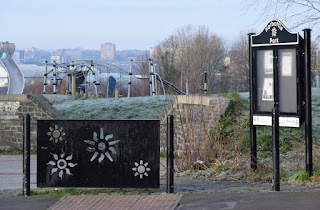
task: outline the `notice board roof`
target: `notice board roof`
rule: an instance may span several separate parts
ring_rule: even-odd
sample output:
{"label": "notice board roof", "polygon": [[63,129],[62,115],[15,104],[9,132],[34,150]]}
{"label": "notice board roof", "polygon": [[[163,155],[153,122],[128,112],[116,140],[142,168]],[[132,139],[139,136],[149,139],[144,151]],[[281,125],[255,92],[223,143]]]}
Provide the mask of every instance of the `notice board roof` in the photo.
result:
{"label": "notice board roof", "polygon": [[259,34],[251,36],[251,44],[253,47],[264,46],[285,45],[295,45],[299,44],[299,33],[297,32],[290,32],[284,25],[281,21],[274,19],[269,22]]}

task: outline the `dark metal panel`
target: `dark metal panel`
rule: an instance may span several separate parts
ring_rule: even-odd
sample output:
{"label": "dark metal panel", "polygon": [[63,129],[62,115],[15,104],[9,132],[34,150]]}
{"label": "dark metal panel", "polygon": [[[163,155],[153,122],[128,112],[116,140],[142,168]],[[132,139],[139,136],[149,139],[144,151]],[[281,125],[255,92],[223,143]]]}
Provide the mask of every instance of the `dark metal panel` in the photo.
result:
{"label": "dark metal panel", "polygon": [[160,157],[159,144],[159,120],[139,120],[123,121],[119,120],[111,121],[97,121],[89,120],[85,121],[75,120],[38,120],[38,163],[37,187],[152,187],[159,188],[159,161]]}
{"label": "dark metal panel", "polygon": [[116,79],[112,76],[109,77],[108,92],[108,96],[106,97],[111,98],[112,95],[114,91],[116,83]]}
{"label": "dark metal panel", "polygon": [[251,41],[252,41],[252,45],[253,47],[260,46],[266,46],[285,45],[295,45],[299,44],[299,34],[295,32],[295,33],[290,32],[284,25],[281,21],[277,20],[271,20],[265,27],[262,31],[262,32],[256,35],[253,35]]}

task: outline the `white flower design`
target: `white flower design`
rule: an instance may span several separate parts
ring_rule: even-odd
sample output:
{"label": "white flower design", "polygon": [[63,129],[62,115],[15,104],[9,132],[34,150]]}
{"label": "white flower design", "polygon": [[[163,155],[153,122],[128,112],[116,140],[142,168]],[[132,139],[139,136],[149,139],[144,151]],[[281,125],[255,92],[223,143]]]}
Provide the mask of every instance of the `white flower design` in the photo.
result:
{"label": "white flower design", "polygon": [[277,30],[274,26],[271,30],[272,37],[276,37],[277,35]]}
{"label": "white flower design", "polygon": [[63,127],[60,127],[59,129],[58,125],[55,125],[54,128],[52,127],[49,128],[50,132],[47,133],[48,137],[49,135],[50,137],[49,141],[53,141],[54,139],[54,143],[58,143],[58,141],[63,141],[63,136],[65,136],[65,132],[61,132],[63,131]]}
{"label": "white flower design", "polygon": [[108,135],[104,136],[103,128],[101,128],[100,131],[100,139],[98,139],[97,132],[93,132],[93,141],[89,140],[84,140],[84,142],[90,145],[90,146],[85,149],[90,152],[94,152],[94,153],[90,160],[92,162],[96,159],[99,154],[100,154],[100,158],[99,156],[98,161],[100,163],[104,160],[105,156],[112,162],[113,162],[113,158],[112,158],[111,154],[118,154],[112,146],[120,142],[120,140],[116,140],[110,141],[113,137],[113,134]]}
{"label": "white flower design", "polygon": [[55,167],[51,169],[51,175],[56,172],[59,171],[59,176],[62,181],[62,176],[64,175],[64,171],[67,175],[73,175],[68,167],[74,168],[77,164],[78,163],[72,163],[68,161],[72,160],[72,154],[69,156],[65,156],[65,155],[63,152],[60,156],[60,159],[59,159],[57,154],[50,153],[53,155],[54,160],[52,162],[52,160],[47,163],[47,165],[50,165],[55,166]]}
{"label": "white flower design", "polygon": [[140,160],[140,164],[136,162],[134,163],[135,167],[131,169],[135,172],[134,176],[136,176],[140,175],[140,179],[144,178],[142,177],[144,176],[148,176],[148,173],[146,172],[151,171],[151,169],[146,167],[148,166],[148,162],[144,163],[143,164],[143,160]]}

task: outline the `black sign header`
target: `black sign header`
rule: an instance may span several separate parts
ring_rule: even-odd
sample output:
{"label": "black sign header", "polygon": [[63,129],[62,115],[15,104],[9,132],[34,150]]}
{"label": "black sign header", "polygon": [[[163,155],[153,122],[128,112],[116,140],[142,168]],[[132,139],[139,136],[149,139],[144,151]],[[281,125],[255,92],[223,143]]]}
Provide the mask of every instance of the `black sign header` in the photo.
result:
{"label": "black sign header", "polygon": [[253,47],[260,46],[264,46],[283,45],[297,45],[299,42],[299,33],[297,32],[290,32],[284,25],[281,21],[277,20],[271,20],[265,27],[262,32],[256,35],[252,35],[251,38],[251,43]]}

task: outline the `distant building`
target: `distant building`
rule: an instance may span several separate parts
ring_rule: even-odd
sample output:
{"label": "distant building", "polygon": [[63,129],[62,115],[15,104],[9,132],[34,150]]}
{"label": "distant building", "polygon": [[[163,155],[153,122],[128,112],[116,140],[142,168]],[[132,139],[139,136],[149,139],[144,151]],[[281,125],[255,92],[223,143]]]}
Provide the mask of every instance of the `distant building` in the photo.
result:
{"label": "distant building", "polygon": [[14,55],[13,53],[13,57],[12,57],[15,62],[15,63],[19,64],[23,64],[24,62],[24,57],[25,51],[23,50],[15,50]]}
{"label": "distant building", "polygon": [[101,44],[101,48],[100,50],[101,56],[101,60],[104,60],[111,61],[115,60],[116,45],[115,45],[111,43],[104,43],[106,44]]}
{"label": "distant building", "polygon": [[69,60],[78,60],[82,59],[82,50],[80,49],[58,49],[56,52],[56,56],[60,56],[60,62],[65,62]]}
{"label": "distant building", "polygon": [[36,48],[32,47],[33,48],[25,48],[23,49],[24,53],[24,61],[26,62],[30,62],[34,61],[35,57],[35,54]]}
{"label": "distant building", "polygon": [[86,50],[82,51],[82,59],[95,60],[100,60],[100,57],[101,55],[99,50]]}
{"label": "distant building", "polygon": [[18,66],[22,73],[26,82],[31,81],[33,81],[37,79],[41,79],[42,80],[44,76],[45,72],[45,66],[39,66],[34,64],[30,64],[26,65],[27,64],[21,64],[23,65],[18,65]]}
{"label": "distant building", "polygon": [[61,59],[62,61],[61,56],[53,55],[55,56],[50,56],[50,63],[55,63],[53,62],[60,63],[61,63]]}

